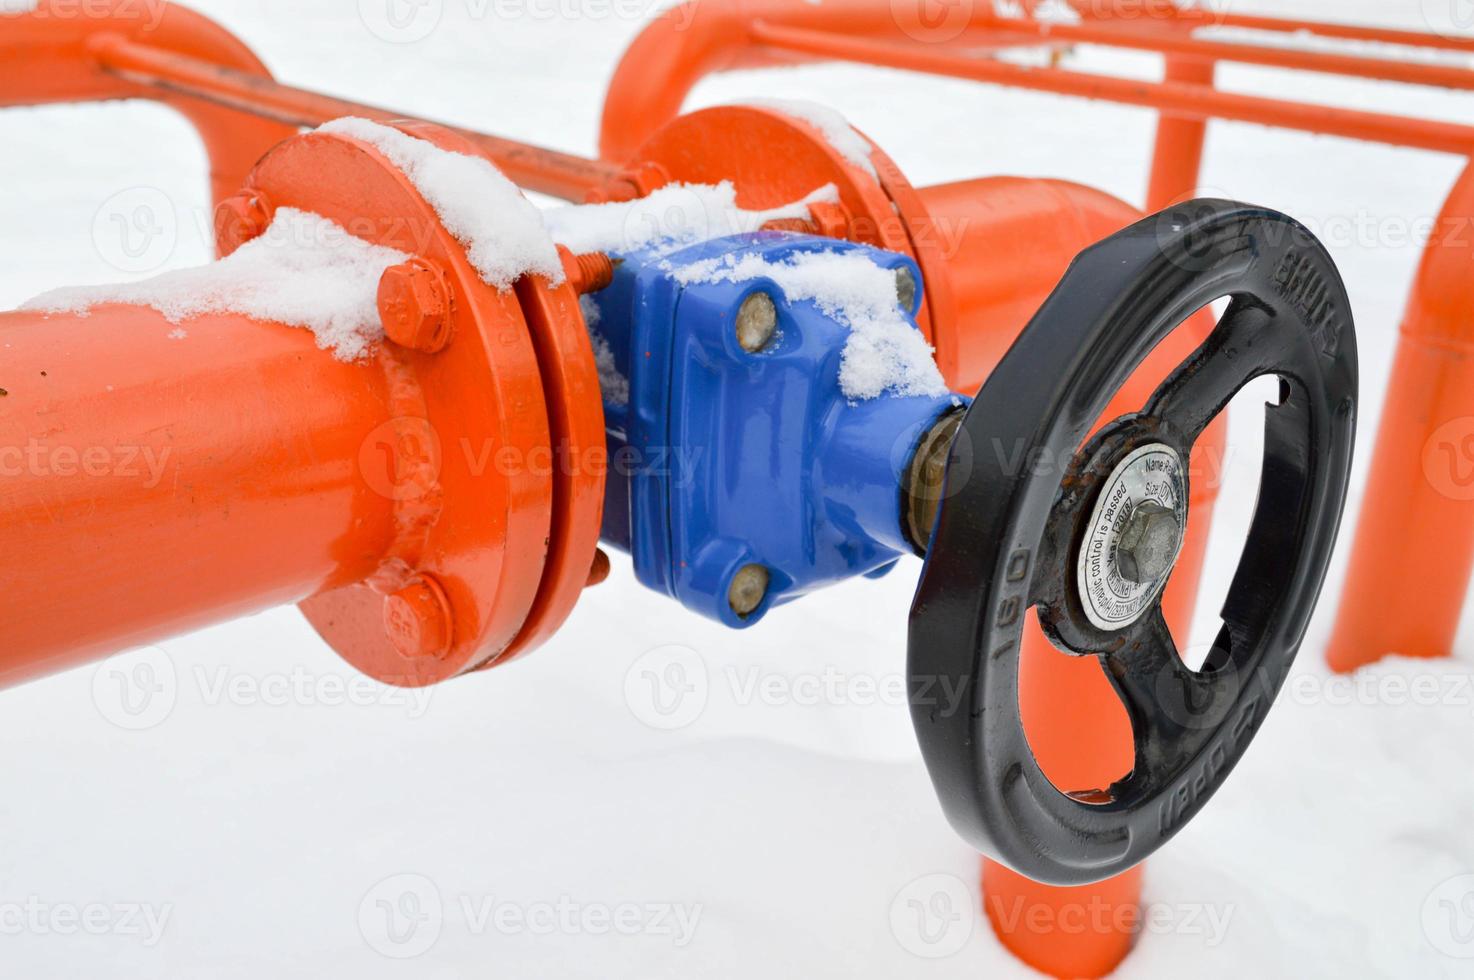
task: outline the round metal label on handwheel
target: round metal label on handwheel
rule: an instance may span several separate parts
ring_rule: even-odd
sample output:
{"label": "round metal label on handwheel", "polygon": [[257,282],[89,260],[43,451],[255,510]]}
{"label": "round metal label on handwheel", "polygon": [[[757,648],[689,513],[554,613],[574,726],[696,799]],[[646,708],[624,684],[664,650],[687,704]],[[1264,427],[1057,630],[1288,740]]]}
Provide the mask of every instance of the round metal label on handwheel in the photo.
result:
{"label": "round metal label on handwheel", "polygon": [[1135,623],[1164,586],[1182,546],[1186,524],[1187,495],[1181,457],[1173,447],[1159,443],[1137,448],[1117,465],[1102,489],[1091,516],[1077,560],[1078,589],[1087,616],[1094,626],[1110,632]]}

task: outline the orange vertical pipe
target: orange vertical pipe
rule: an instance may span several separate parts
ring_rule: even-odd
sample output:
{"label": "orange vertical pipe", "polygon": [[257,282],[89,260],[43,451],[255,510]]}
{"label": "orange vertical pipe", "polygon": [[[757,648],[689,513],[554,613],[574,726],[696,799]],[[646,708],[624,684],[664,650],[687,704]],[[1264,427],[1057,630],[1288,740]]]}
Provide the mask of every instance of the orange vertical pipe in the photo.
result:
{"label": "orange vertical pipe", "polygon": [[1474,167],[1471,163],[1460,176],[1440,216],[1417,277],[1403,323],[1340,611],[1327,657],[1333,670],[1351,671],[1391,653],[1424,658],[1450,655],[1474,565],[1474,234]]}
{"label": "orange vertical pipe", "polygon": [[[1147,195],[1147,210],[1152,213],[1161,210],[1193,194],[1199,182],[1207,128],[1207,120],[1173,116],[1164,112],[1159,118]],[[1185,57],[1166,57],[1165,81],[1212,86],[1214,82],[1215,62]]]}
{"label": "orange vertical pipe", "polygon": [[[977,389],[1049,293],[1078,252],[1141,217],[1134,208],[1098,190],[1063,181],[1014,178],[984,178],[920,189],[928,220],[943,243],[958,317],[938,343],[951,346],[959,369],[949,383],[962,390]],[[1135,934],[1142,879],[1140,867],[1094,885],[1064,888],[1036,883],[992,861],[982,862],[983,908],[1003,944],[1031,967],[1060,977],[1096,977],[1113,970],[1130,950]],[[1129,772],[1134,762],[1132,730],[1121,703],[1095,658],[1072,658],[1055,650],[1031,623],[1021,654],[1019,701],[1030,746],[1045,773],[1058,786],[1071,789],[1103,788]],[[1192,457],[1191,517],[1182,556],[1163,603],[1175,636],[1185,638],[1191,620],[1215,497],[1226,427],[1220,420],[1200,439]],[[1156,350],[1107,410],[1106,419],[1139,409],[1157,385],[1205,337],[1212,324],[1205,313],[1194,318]]]}
{"label": "orange vertical pipe", "polygon": [[377,363],[346,364],[317,349],[311,333],[231,315],[193,317],[182,329],[151,309],[106,305],[86,315],[0,314],[0,520],[7,559],[0,563],[0,592],[7,598],[0,655],[0,688],[71,667],[123,649],[303,598],[319,590],[365,578],[394,539],[393,501],[372,491],[360,471],[360,453],[373,429],[394,416],[386,373]]}

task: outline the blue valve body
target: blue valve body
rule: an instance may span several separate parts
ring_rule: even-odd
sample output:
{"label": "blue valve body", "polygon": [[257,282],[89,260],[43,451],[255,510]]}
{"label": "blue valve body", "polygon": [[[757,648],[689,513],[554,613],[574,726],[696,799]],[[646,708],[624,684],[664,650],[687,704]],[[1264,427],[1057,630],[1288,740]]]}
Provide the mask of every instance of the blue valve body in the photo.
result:
{"label": "blue valve body", "polygon": [[[864,574],[882,574],[912,548],[902,529],[902,480],[917,442],[942,413],[964,403],[961,398],[884,396],[854,403],[840,390],[840,361],[850,331],[807,301],[790,302],[773,280],[682,284],[674,272],[691,263],[731,255],[781,263],[800,252],[858,250],[884,269],[907,269],[920,285],[920,271],[908,257],[851,243],[783,233],[757,233],[708,241],[671,254],[637,252],[621,255],[612,284],[591,298],[600,310],[593,330],[609,343],[616,369],[629,383],[628,405],[605,402],[611,461],[603,533],[606,541],[631,553],[638,580],[697,612],[739,629],[756,623],[769,608],[826,585]],[[766,349],[752,354],[739,346],[735,326],[736,314],[750,294],[768,292],[778,309],[778,330]],[[732,576],[751,563],[767,568],[771,583],[765,601],[745,619],[733,612],[728,597]]]}

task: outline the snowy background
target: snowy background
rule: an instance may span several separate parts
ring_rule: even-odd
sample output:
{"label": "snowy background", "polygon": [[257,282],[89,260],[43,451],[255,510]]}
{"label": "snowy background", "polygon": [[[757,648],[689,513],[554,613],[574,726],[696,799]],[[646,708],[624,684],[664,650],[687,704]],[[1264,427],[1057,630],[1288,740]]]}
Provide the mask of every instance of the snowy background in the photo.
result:
{"label": "snowy background", "polygon": [[[915,564],[779,610],[752,632],[730,634],[637,587],[620,559],[611,582],[588,593],[563,632],[535,658],[424,693],[389,692],[354,676],[291,609],[276,610],[0,695],[0,970],[12,977],[876,976],[1001,977],[1027,976],[977,915],[976,858],[942,821],[897,692]],[[1224,791],[1147,869],[1151,921],[1122,976],[1474,976],[1474,785],[1467,761],[1474,719],[1470,629],[1450,664],[1391,663],[1352,679],[1331,679],[1319,661],[1336,604],[1326,601],[1277,711]],[[415,44],[384,40],[381,0],[195,0],[254,48],[283,81],[569,150],[592,154],[604,83],[655,0],[443,0],[441,23]],[[197,264],[208,258],[203,153],[188,126],[157,106],[93,106],[0,112],[0,309],[55,287]],[[802,97],[836,106],[887,150],[917,184],[989,174],[1068,177],[1141,202],[1154,120],[1149,112],[862,68],[820,67],[713,78],[696,89],[691,106],[758,97]],[[1351,289],[1361,338],[1365,413],[1357,485],[1363,482],[1393,339],[1419,251],[1411,227],[1435,215],[1462,163],[1448,157],[1230,124],[1211,127],[1204,187],[1290,212],[1327,239]],[[1474,97],[1224,65],[1224,88],[1474,122]],[[1234,4],[1234,11],[1317,15],[1421,29],[1473,21],[1467,0],[1287,0]],[[1224,530],[1211,553],[1201,619],[1206,629],[1232,567],[1229,533],[1245,521],[1256,463],[1253,406],[1234,425]],[[133,271],[93,226],[137,202],[158,205],[174,230]],[[673,717],[653,713],[644,679],[675,663],[700,684]],[[1155,59],[1080,49],[1073,64],[1154,78]],[[1334,597],[1344,570],[1344,547],[1327,594]]]}

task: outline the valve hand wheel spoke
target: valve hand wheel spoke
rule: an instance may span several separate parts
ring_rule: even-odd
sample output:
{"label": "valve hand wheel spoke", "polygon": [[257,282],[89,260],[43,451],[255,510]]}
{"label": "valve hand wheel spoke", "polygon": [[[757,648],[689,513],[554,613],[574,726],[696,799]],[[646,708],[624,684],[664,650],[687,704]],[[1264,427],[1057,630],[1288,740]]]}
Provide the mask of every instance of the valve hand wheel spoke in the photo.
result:
{"label": "valve hand wheel spoke", "polygon": [[[1355,426],[1357,371],[1355,335],[1344,286],[1323,246],[1283,214],[1227,201],[1197,201],[1136,224],[1083,252],[998,366],[966,414],[951,450],[942,500],[911,618],[908,667],[914,692],[943,679],[968,696],[956,712],[914,701],[911,713],[933,782],[953,827],[983,852],[1035,880],[1070,886],[1123,872],[1166,842],[1216,791],[1252,740],[1288,671],[1318,598],[1345,500]],[[1258,502],[1222,611],[1223,627],[1201,669],[1190,669],[1180,657],[1160,604],[1187,531],[1190,453],[1197,437],[1247,383],[1266,374],[1280,378],[1280,400],[1266,410],[1265,451]],[[1109,787],[1054,787],[1029,750],[1018,703],[1018,658],[1029,607],[1053,644],[1070,655],[1097,656],[1131,720],[1135,749],[1134,768]],[[1210,335],[1161,385],[1140,412],[1117,419],[1086,439],[1112,399],[1156,345],[1195,312],[1224,297],[1230,305]],[[1007,465],[1010,459],[1072,459],[1063,471]]]}
{"label": "valve hand wheel spoke", "polygon": [[1276,364],[1283,361],[1292,338],[1270,309],[1246,297],[1235,297],[1213,333],[1199,350],[1156,391],[1143,414],[1167,422],[1191,444],[1242,387],[1257,377],[1273,371]]}

